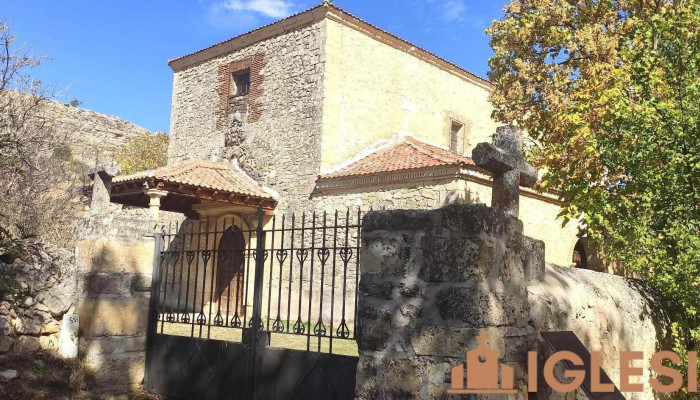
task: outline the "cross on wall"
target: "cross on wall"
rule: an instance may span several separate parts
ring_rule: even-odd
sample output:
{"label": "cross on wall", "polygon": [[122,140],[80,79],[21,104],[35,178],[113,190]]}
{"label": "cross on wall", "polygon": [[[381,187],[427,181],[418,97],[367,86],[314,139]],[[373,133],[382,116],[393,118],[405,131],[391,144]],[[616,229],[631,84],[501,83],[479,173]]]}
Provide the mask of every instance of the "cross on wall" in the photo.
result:
{"label": "cross on wall", "polygon": [[493,174],[492,205],[495,210],[518,218],[519,208],[519,186],[533,187],[537,181],[537,170],[525,161],[522,155],[522,138],[519,129],[511,125],[497,128],[494,138],[494,144],[486,143],[479,143],[472,152],[472,158],[477,166],[485,169]]}

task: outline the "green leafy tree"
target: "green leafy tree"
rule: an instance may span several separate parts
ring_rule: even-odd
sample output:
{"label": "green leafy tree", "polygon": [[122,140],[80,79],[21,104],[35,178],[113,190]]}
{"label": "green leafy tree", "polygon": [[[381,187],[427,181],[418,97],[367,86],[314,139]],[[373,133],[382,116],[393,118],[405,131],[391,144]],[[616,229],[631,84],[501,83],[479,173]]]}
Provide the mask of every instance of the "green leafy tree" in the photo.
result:
{"label": "green leafy tree", "polygon": [[139,171],[153,169],[167,165],[168,136],[164,133],[159,132],[152,134],[148,133],[130,139],[115,155],[115,159],[122,169],[122,173],[129,174]]}
{"label": "green leafy tree", "polygon": [[566,218],[584,216],[590,237],[604,246],[607,258],[635,271],[669,300],[677,351],[697,350],[700,343],[700,104],[700,0],[512,0],[504,9],[504,19],[494,22],[488,31],[495,54],[489,61],[491,69],[489,76],[495,87],[492,97],[495,119],[505,123],[516,123],[540,144],[531,153],[532,162],[548,171],[543,178],[543,188],[560,188],[565,205],[561,214]]}

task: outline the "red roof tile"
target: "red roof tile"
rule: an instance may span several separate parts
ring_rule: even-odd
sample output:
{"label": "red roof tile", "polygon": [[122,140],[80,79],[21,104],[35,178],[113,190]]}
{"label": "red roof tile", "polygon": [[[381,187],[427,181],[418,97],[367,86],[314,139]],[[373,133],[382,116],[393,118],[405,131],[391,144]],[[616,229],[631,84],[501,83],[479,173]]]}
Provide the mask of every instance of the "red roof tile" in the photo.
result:
{"label": "red roof tile", "polygon": [[408,136],[394,144],[376,151],[364,157],[337,171],[319,176],[320,179],[328,179],[373,174],[435,167],[454,166],[475,166],[472,159],[449,150],[438,147],[418,140],[412,137]]}
{"label": "red roof tile", "polygon": [[165,182],[199,187],[265,199],[274,199],[274,196],[234,164],[224,164],[193,160],[152,170],[141,171],[133,174],[117,176],[113,179],[113,183],[121,183],[152,179],[161,180]]}

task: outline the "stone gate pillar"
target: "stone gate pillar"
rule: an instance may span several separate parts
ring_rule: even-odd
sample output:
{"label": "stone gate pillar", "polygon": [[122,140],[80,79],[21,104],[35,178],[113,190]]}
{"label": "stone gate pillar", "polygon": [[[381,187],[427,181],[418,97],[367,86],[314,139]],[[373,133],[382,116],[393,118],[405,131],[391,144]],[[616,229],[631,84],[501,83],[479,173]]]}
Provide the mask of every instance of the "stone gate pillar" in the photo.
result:
{"label": "stone gate pillar", "polygon": [[129,213],[108,202],[112,176],[119,170],[97,167],[92,175],[94,180],[93,198],[90,216],[86,221],[81,233],[81,239],[76,245],[76,263],[79,271],[82,290],[78,304],[79,324],[79,356],[94,375],[99,389],[124,393],[141,385],[143,379],[145,363],[146,335],[150,295],[145,289],[149,288],[152,271],[155,239],[146,235],[153,233],[154,221],[148,213]]}
{"label": "stone gate pillar", "polygon": [[[527,351],[536,347],[535,333],[528,320],[527,282],[541,278],[544,271],[544,243],[524,237],[520,221],[483,205],[451,205],[441,209],[429,211],[395,211],[373,212],[366,215],[363,222],[361,274],[359,292],[357,340],[360,354],[356,392],[356,399],[447,399],[447,390],[451,388],[453,368],[465,363],[466,353],[479,347],[481,333],[485,347],[495,351],[499,364],[513,368],[513,392],[507,396],[512,399],[527,399],[526,377]],[[462,373],[466,381],[468,374],[468,364]],[[455,369],[455,376],[461,374],[463,370]]]}

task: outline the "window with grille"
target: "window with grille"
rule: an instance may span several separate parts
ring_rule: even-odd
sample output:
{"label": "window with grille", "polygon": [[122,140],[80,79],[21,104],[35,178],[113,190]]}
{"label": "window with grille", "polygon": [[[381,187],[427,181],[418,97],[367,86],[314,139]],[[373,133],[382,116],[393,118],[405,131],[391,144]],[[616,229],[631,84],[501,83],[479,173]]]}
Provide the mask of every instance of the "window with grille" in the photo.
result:
{"label": "window with grille", "polygon": [[233,74],[232,81],[233,85],[232,90],[232,94],[238,96],[247,95],[250,89],[250,71],[244,71],[238,72]]}

